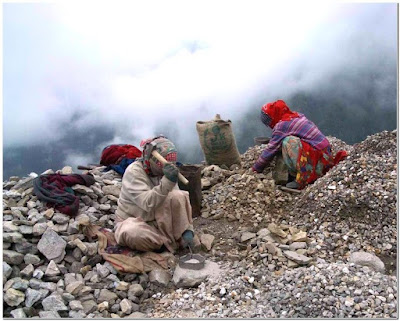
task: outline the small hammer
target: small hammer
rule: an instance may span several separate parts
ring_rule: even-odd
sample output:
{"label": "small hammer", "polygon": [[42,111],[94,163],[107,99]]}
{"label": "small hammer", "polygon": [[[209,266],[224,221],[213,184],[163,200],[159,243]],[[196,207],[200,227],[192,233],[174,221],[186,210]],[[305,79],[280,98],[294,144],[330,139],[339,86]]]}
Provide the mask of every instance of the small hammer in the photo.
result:
{"label": "small hammer", "polygon": [[[152,153],[152,155],[164,165],[167,163],[168,163],[162,155],[155,150],[153,150]],[[190,182],[180,173],[178,173],[178,177],[181,182],[186,185]]]}

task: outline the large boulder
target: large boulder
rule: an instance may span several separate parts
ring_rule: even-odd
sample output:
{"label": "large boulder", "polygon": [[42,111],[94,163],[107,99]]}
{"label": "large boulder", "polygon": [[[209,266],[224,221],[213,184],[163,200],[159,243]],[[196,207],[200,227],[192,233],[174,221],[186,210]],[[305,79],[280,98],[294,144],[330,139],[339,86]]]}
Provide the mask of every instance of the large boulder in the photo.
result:
{"label": "large boulder", "polygon": [[375,255],[371,253],[360,251],[359,252],[355,252],[351,253],[349,258],[349,262],[352,263],[359,265],[366,266],[376,271],[378,271],[383,273],[385,270],[385,266],[383,262]]}
{"label": "large boulder", "polygon": [[173,281],[176,286],[184,288],[197,287],[201,283],[210,277],[216,276],[220,274],[220,269],[218,264],[214,262],[206,260],[205,265],[202,269],[198,270],[193,270],[181,267],[177,264],[173,277]]}
{"label": "large boulder", "polygon": [[67,244],[65,240],[58,235],[55,231],[48,227],[42,236],[38,244],[38,249],[49,261],[54,260],[55,263],[58,263],[62,261],[66,253],[65,250]]}

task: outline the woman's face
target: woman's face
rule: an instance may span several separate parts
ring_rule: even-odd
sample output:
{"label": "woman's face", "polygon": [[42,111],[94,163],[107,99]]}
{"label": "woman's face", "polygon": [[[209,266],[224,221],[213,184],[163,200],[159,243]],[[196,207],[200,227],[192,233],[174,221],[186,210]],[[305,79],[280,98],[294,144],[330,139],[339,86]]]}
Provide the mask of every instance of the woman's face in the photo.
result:
{"label": "woman's face", "polygon": [[149,160],[151,172],[156,176],[162,176],[163,174],[163,169],[162,171],[163,166],[159,160],[158,160],[153,156],[151,156]]}

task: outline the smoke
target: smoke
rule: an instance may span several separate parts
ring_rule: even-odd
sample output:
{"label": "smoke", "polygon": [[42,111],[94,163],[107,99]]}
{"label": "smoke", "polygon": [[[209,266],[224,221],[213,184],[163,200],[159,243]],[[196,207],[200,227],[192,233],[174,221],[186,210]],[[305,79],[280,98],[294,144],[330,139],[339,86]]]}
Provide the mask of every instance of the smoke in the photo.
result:
{"label": "smoke", "polygon": [[[93,161],[93,154],[100,155],[102,147],[112,143],[128,143],[138,146],[141,139],[163,132],[172,136],[178,148],[199,154],[199,147],[195,125],[196,121],[212,119],[217,112],[224,118],[238,123],[251,108],[257,113],[260,103],[270,100],[287,97],[299,91],[313,91],[341,70],[362,78],[364,69],[383,70],[389,77],[376,79],[376,86],[382,94],[380,104],[388,106],[385,91],[392,79],[397,57],[397,4],[345,4],[287,3],[280,4],[263,1],[254,1],[250,3],[228,1],[189,3],[185,1],[130,1],[112,3],[10,3],[4,4],[4,74],[3,147],[8,148],[64,143],[70,152],[64,160],[64,164]],[[87,143],[87,133],[101,133],[102,129],[108,133],[102,140],[94,138]],[[360,90],[355,82],[339,92],[351,94]],[[83,135],[73,141],[69,138],[72,132]],[[341,86],[341,79],[335,79],[331,86]],[[77,140],[87,148],[78,148]]]}

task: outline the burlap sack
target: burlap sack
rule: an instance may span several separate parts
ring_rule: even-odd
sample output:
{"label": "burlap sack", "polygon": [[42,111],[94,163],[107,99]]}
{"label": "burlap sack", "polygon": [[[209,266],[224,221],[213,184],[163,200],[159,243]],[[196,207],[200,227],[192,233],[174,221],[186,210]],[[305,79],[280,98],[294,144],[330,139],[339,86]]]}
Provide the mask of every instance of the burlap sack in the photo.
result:
{"label": "burlap sack", "polygon": [[196,127],[203,152],[208,165],[225,165],[229,167],[234,164],[241,165],[240,155],[238,150],[232,128],[232,124],[230,120],[226,121],[221,119],[219,115],[217,114],[214,120],[208,121],[199,121],[196,123]]}

